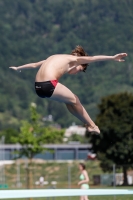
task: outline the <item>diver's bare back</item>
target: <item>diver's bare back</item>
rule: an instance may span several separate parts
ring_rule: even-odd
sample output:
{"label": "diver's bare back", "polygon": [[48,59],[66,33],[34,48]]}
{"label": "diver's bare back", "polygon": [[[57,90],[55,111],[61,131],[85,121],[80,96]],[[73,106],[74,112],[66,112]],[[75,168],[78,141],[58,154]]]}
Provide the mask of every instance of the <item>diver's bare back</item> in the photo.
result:
{"label": "diver's bare back", "polygon": [[60,55],[53,55],[47,58],[42,65],[38,71],[36,77],[35,81],[38,82],[42,82],[52,80],[59,80],[60,77],[64,74],[68,72],[69,68],[73,67],[76,64],[76,60],[75,56],[70,55],[66,55],[62,54]]}

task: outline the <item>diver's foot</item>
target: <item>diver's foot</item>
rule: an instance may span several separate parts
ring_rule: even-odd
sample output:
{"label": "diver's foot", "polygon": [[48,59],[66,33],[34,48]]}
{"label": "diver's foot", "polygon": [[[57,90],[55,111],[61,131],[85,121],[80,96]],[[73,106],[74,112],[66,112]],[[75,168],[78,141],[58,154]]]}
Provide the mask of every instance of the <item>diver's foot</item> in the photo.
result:
{"label": "diver's foot", "polygon": [[90,133],[98,135],[100,134],[100,130],[99,130],[98,126],[94,125],[94,126],[85,125],[86,129],[87,127],[88,132],[92,132]]}

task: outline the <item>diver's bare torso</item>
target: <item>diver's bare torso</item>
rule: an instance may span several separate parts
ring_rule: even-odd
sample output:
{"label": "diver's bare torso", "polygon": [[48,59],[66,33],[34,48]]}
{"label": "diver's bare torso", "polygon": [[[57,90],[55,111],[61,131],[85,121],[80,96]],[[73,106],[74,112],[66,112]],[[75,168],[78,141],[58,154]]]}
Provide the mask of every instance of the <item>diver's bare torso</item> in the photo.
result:
{"label": "diver's bare torso", "polygon": [[42,82],[52,80],[59,80],[59,79],[63,74],[68,73],[70,69],[76,66],[76,57],[71,55],[66,55],[60,54],[62,55],[54,55],[47,58],[41,66],[36,75],[35,81],[38,82]]}

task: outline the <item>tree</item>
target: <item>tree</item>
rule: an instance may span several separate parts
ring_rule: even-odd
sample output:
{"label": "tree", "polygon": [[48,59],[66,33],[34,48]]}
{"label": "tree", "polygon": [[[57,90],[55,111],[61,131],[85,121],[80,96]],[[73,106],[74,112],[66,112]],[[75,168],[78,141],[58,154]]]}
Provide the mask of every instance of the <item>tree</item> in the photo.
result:
{"label": "tree", "polygon": [[26,120],[21,122],[20,133],[19,132],[18,136],[12,137],[12,140],[13,142],[21,144],[22,148],[18,153],[20,158],[24,156],[28,158],[28,162],[26,170],[27,174],[27,188],[32,188],[32,167],[31,169],[33,159],[35,155],[40,153],[46,150],[45,148],[44,150],[43,144],[52,143],[62,142],[63,138],[64,132],[63,130],[56,130],[52,128],[47,127],[47,128],[42,127],[42,126],[39,120],[39,116],[36,110],[36,104],[32,103],[30,107],[30,121],[26,121]]}
{"label": "tree", "polygon": [[18,130],[12,128],[8,128],[3,130],[0,132],[0,139],[3,135],[5,138],[5,144],[12,144],[13,143],[12,139],[13,135],[15,138],[18,134]]}
{"label": "tree", "polygon": [[117,165],[122,166],[123,170],[124,178],[124,185],[128,185],[127,176],[127,169],[131,166],[133,165],[133,122],[132,124],[133,116],[133,94],[130,94],[125,92],[125,93],[116,94],[105,97],[102,100],[98,107],[99,107],[99,113],[96,120],[96,124],[100,127],[101,131],[100,137],[94,136],[92,136],[91,141],[93,144],[94,151],[97,153],[98,157],[101,161],[101,166],[105,171],[109,171],[110,169],[111,164],[115,163]]}
{"label": "tree", "polygon": [[69,137],[68,141],[71,142],[71,141],[83,143],[83,144],[87,142],[85,137],[81,135],[79,135],[75,133],[74,133]]}

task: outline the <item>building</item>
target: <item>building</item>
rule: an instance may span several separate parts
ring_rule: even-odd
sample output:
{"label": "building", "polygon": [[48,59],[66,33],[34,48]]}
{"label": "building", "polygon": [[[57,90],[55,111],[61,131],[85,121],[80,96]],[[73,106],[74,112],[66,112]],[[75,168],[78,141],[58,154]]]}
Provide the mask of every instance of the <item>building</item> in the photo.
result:
{"label": "building", "polygon": [[[90,151],[91,153],[92,145],[90,144],[83,144],[72,142],[69,144],[50,144],[44,145],[44,148],[52,150],[53,151],[48,151],[48,150],[43,153],[39,154],[38,154],[33,158],[37,158],[47,160],[83,160],[87,159],[87,156]],[[15,152],[16,150],[20,150],[22,147],[21,145],[17,144],[1,144],[0,147],[0,160],[13,160],[16,156]]]}
{"label": "building", "polygon": [[72,124],[70,127],[65,130],[65,132],[64,136],[68,138],[69,137],[73,134],[76,134],[81,136],[85,136],[86,130],[86,128],[75,124]]}

